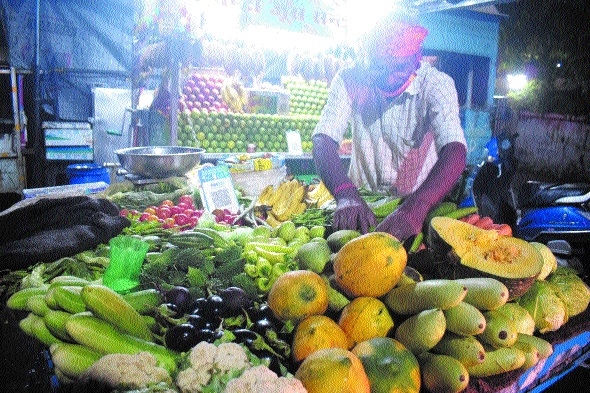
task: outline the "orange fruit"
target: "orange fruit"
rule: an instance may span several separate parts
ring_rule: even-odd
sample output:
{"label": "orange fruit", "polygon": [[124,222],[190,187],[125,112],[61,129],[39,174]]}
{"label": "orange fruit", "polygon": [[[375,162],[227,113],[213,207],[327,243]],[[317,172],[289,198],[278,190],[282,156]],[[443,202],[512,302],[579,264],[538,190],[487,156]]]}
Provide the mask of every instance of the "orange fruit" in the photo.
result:
{"label": "orange fruit", "polygon": [[339,325],[354,345],[360,342],[376,337],[385,337],[394,326],[394,322],[385,304],[379,299],[372,297],[357,297],[343,308],[338,323]]}
{"label": "orange fruit", "polygon": [[317,350],[334,347],[348,349],[351,347],[350,342],[346,334],[334,320],[324,315],[313,315],[304,319],[296,326],[292,343],[292,351],[293,357],[298,363]]}
{"label": "orange fruit", "polygon": [[333,260],[333,267],[336,282],[341,289],[352,297],[366,296],[379,297],[385,294],[398,283],[407,264],[407,253],[400,241],[391,234],[383,232],[371,232],[350,240],[339,249]]}
{"label": "orange fruit", "polygon": [[311,315],[318,315],[322,314],[327,310],[328,304],[328,288],[326,283],[319,274],[313,272],[308,270],[297,270],[284,273],[279,276],[272,285],[267,298],[267,303],[277,318],[284,321],[290,320],[295,321],[300,321]]}
{"label": "orange fruit", "polygon": [[309,355],[301,364],[295,373],[295,377],[300,380],[309,393],[370,393],[370,387],[367,375],[359,358],[350,351],[340,348],[327,348],[318,350]]}

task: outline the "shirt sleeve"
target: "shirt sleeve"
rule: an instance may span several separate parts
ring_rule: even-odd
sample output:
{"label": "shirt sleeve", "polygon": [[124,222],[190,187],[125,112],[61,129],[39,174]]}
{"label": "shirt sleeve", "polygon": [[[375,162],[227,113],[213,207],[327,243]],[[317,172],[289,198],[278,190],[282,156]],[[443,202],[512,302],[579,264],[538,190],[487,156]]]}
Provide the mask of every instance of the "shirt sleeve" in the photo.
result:
{"label": "shirt sleeve", "polygon": [[351,101],[347,93],[342,77],[338,73],[331,83],[327,101],[323,109],[319,120],[316,126],[313,134],[321,133],[330,137],[340,144],[347,129],[350,117],[352,112]]}
{"label": "shirt sleeve", "polygon": [[428,101],[430,108],[430,122],[434,135],[436,148],[437,152],[445,145],[452,142],[460,142],[466,146],[465,134],[460,122],[458,98],[457,92],[452,78],[444,73],[436,71],[429,84],[429,88],[427,92]]}

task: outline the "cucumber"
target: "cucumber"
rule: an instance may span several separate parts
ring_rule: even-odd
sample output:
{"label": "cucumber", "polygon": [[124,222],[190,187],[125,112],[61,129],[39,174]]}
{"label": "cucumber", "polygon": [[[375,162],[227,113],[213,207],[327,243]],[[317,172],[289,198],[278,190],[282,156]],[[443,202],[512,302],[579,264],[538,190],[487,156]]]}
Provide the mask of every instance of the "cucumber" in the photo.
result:
{"label": "cucumber", "polygon": [[170,374],[174,374],[177,369],[179,360],[179,356],[165,347],[121,332],[108,322],[96,317],[89,312],[76,314],[71,316],[66,323],[66,328],[68,333],[77,343],[88,347],[103,354],[119,353],[130,354],[135,354],[144,351],[146,351],[154,355],[158,361],[158,365],[166,369]]}
{"label": "cucumber", "polygon": [[122,296],[113,290],[103,285],[95,284],[90,284],[82,288],[81,297],[88,310],[100,318],[112,324],[123,332],[148,341],[152,340],[152,334],[146,322],[139,313]]}

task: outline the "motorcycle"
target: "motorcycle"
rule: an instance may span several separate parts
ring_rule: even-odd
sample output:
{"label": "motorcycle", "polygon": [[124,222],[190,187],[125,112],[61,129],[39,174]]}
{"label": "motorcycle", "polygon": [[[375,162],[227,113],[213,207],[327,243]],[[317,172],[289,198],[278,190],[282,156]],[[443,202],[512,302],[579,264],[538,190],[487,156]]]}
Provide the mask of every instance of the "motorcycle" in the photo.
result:
{"label": "motorcycle", "polygon": [[590,183],[566,183],[529,180],[520,180],[517,171],[517,162],[514,154],[517,135],[503,133],[491,139],[486,147],[489,152],[487,159],[477,169],[474,175],[470,193],[473,201],[481,216],[488,216],[498,223],[506,223],[510,225],[515,236],[531,242],[539,242],[547,245],[555,255],[560,265],[572,267],[582,275],[587,276],[590,266],[583,265],[590,260]]}

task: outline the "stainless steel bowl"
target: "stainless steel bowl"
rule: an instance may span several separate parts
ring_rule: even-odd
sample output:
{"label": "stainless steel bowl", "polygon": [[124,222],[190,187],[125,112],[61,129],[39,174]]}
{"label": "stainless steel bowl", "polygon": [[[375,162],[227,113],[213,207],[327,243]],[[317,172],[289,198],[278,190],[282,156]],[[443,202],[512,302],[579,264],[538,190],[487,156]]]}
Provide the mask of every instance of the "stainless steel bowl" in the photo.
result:
{"label": "stainless steel bowl", "polygon": [[132,174],[148,178],[163,178],[173,176],[183,176],[198,165],[200,162],[202,153],[206,150],[200,148],[169,146],[151,146],[147,147],[137,147],[114,150],[123,169]]}

